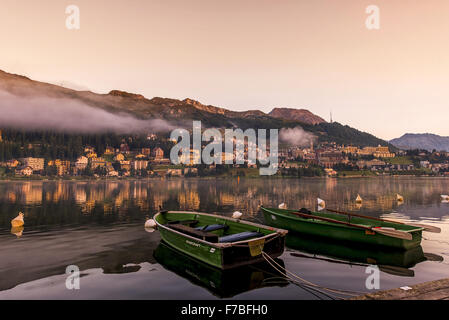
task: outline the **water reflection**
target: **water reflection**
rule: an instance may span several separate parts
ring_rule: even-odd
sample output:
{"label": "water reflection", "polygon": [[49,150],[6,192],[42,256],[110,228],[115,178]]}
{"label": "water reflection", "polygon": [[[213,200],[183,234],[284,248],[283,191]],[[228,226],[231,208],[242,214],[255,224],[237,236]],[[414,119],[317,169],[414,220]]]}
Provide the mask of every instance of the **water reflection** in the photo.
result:
{"label": "water reflection", "polygon": [[[384,252],[368,251],[349,246],[287,238],[289,249],[280,257],[287,269],[315,283],[329,287],[363,291],[366,278],[365,264],[382,265],[382,289],[386,289],[449,277],[448,259],[449,235],[449,204],[441,202],[441,194],[448,194],[449,179],[440,178],[388,177],[355,179],[226,179],[183,179],[75,182],[71,181],[32,181],[0,182],[0,297],[24,298],[74,298],[65,288],[65,268],[75,263],[85,275],[83,285],[89,287],[80,294],[83,298],[180,298],[183,294],[193,298],[230,297],[254,299],[307,299],[315,298],[294,286],[281,284],[269,286],[267,270],[247,271],[235,275],[236,282],[226,275],[218,275],[185,261],[181,270],[174,253],[153,254],[160,242],[159,232],[146,233],[143,226],[146,219],[162,207],[171,210],[194,210],[231,216],[235,210],[244,213],[243,219],[259,222],[263,221],[259,208],[261,204],[275,207],[284,202],[290,208],[315,208],[318,197],[325,200],[327,207],[343,211],[356,211],[362,214],[404,220],[416,220],[442,228],[441,234],[424,233],[424,239],[420,248],[400,254]],[[21,210],[25,215],[25,229],[11,229],[11,220]],[[354,200],[359,193],[364,200],[359,209]],[[60,278],[53,289],[43,288],[54,284],[55,275]],[[404,197],[403,203],[397,203],[397,193]],[[213,286],[205,278],[213,278]],[[166,260],[160,256],[174,256]]]}
{"label": "water reflection", "polygon": [[438,261],[442,261],[443,257],[433,254],[425,254],[421,246],[410,249],[406,251],[382,248],[362,246],[352,243],[347,243],[340,241],[331,241],[317,237],[308,237],[293,233],[289,233],[286,239],[286,246],[299,252],[292,252],[289,254],[295,257],[308,258],[322,260],[332,263],[363,266],[374,265],[378,265],[381,271],[399,276],[414,277],[414,270],[409,270],[419,263],[427,260]]}
{"label": "water reflection", "polygon": [[16,235],[19,239],[23,234],[24,227],[23,225],[21,226],[14,227],[14,225],[11,229],[11,234]]}
{"label": "water reflection", "polygon": [[[237,209],[243,212],[250,219],[259,215],[259,205],[276,206],[284,201],[290,208],[316,208],[316,197],[324,199],[329,208],[352,211],[358,211],[376,215],[390,213],[394,211],[407,213],[409,217],[416,218],[427,216],[439,218],[448,214],[449,208],[446,204],[441,202],[441,194],[449,190],[449,179],[437,178],[379,178],[357,179],[243,179],[239,182],[231,179],[215,180],[184,179],[162,180],[144,180],[85,182],[53,181],[0,182],[0,226],[7,227],[7,221],[20,210],[24,210],[28,225],[42,225],[80,223],[93,220],[100,222],[115,221],[130,221],[140,218],[143,213],[147,214],[156,212],[160,207],[167,209],[196,210],[219,213],[227,213]],[[425,208],[425,214],[415,215],[411,209]],[[354,201],[356,194],[362,195],[363,203],[359,204]],[[404,201],[397,202],[397,192],[404,196]]]}
{"label": "water reflection", "polygon": [[[154,256],[157,262],[167,269],[188,280],[192,283],[206,289],[214,295],[220,298],[229,298],[241,293],[264,287],[273,286],[287,286],[289,283],[285,278],[281,278],[278,273],[267,264],[260,264],[242,267],[223,271],[196,260],[174,249],[163,242],[161,242],[155,251]],[[277,279],[276,285],[268,281],[273,278]],[[284,265],[282,260],[277,259],[277,262]]]}

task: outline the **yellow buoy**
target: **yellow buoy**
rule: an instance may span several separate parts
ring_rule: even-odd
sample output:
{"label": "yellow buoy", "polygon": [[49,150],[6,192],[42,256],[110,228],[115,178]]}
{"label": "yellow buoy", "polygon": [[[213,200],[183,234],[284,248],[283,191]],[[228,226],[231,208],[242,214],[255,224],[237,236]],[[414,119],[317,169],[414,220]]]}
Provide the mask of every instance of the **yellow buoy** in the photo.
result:
{"label": "yellow buoy", "polygon": [[24,214],[21,212],[19,212],[18,216],[14,218],[11,222],[12,227],[19,227],[24,225]]}
{"label": "yellow buoy", "polygon": [[360,195],[358,193],[356,200],[357,203],[361,203],[362,201],[362,199]]}

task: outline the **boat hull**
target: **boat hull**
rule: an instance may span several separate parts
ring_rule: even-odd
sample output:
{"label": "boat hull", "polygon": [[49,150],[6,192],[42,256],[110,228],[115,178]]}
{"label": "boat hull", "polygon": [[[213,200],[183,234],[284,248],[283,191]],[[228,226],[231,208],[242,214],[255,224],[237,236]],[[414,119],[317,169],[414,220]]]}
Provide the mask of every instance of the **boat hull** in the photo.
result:
{"label": "boat hull", "polygon": [[[382,235],[378,233],[367,232],[363,229],[338,224],[326,223],[311,219],[305,219],[288,214],[288,210],[272,209],[262,207],[265,223],[278,228],[284,228],[291,231],[305,235],[322,237],[335,239],[341,241],[349,241],[369,245],[381,246],[407,250],[419,246],[422,238],[422,228],[417,228],[408,231],[412,236],[412,240],[405,240]],[[333,215],[328,215],[332,218],[337,218]]]}
{"label": "boat hull", "polygon": [[[262,254],[253,255],[249,246],[250,242],[258,239],[233,243],[213,243],[194,238],[165,226],[161,221],[161,213],[157,213],[154,218],[156,222],[163,241],[169,245],[183,253],[217,268],[224,270],[265,261]],[[273,258],[279,257],[283,253],[285,244],[285,236],[288,231],[275,229],[270,227],[259,225],[248,222],[220,216],[190,212],[176,212],[177,217],[185,215],[184,220],[201,217],[211,223],[234,223],[242,225],[242,230],[254,230],[267,229],[274,233],[264,238],[263,251]]]}

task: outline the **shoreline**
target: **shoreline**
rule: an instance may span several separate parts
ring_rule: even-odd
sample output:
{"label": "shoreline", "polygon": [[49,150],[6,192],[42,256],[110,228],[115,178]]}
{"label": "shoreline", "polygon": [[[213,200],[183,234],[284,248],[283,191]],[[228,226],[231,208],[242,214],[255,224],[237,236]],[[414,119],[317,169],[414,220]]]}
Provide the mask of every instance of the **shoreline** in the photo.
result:
{"label": "shoreline", "polygon": [[447,279],[443,279],[426,282],[415,285],[408,287],[412,289],[406,290],[399,288],[381,291],[364,295],[349,299],[347,300],[449,300],[449,278],[445,278]]}
{"label": "shoreline", "polygon": [[276,175],[272,176],[228,176],[225,175],[221,176],[198,176],[184,177],[180,176],[164,177],[157,177],[139,178],[135,177],[115,178],[88,178],[84,177],[79,179],[57,178],[47,179],[49,178],[42,178],[38,179],[34,178],[12,178],[6,179],[0,178],[0,183],[5,182],[104,182],[109,181],[113,182],[122,181],[154,181],[177,180],[214,180],[218,179],[222,180],[235,179],[296,179],[302,180],[329,179],[343,180],[350,179],[363,179],[386,178],[421,178],[444,179],[449,179],[449,177],[443,176],[419,175],[387,175],[365,176],[359,175],[335,177],[323,176],[313,176],[311,177],[307,176],[301,177]]}

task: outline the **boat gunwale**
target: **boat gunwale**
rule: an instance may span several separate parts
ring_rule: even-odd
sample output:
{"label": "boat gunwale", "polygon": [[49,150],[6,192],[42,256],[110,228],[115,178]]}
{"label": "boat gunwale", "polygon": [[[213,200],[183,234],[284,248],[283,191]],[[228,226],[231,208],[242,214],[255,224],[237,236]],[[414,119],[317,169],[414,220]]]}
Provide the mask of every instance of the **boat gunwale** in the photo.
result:
{"label": "boat gunwale", "polygon": [[[190,239],[219,249],[231,247],[235,245],[246,244],[253,241],[258,240],[272,238],[276,238],[276,236],[285,236],[288,232],[287,230],[259,224],[243,220],[217,215],[192,211],[161,211],[156,213],[153,217],[154,221],[156,222],[157,226],[169,231]],[[230,221],[249,225],[265,229],[265,230],[274,231],[274,232],[269,234],[262,237],[255,238],[251,239],[228,243],[214,243],[210,242],[191,236],[168,227],[162,224],[157,221],[156,217],[164,213],[192,214],[198,214],[223,219]]]}
{"label": "boat gunwale", "polygon": [[[349,229],[360,230],[360,228],[355,226],[345,225],[334,223],[329,222],[317,219],[313,220],[315,221],[310,221],[307,219],[292,215],[289,215],[282,213],[274,211],[272,210],[287,210],[285,209],[268,208],[261,206],[261,209],[266,211],[272,214],[280,216],[286,218],[303,222],[316,224],[318,223],[324,225]],[[420,227],[416,227],[413,229],[408,230],[400,229],[399,228],[400,231],[410,233],[422,231],[425,229]],[[357,224],[353,224],[362,227],[366,227],[365,225]],[[389,223],[393,223],[394,225],[394,222],[387,222]],[[407,225],[407,226],[412,227],[414,226]],[[402,224],[397,224],[400,225]]]}

